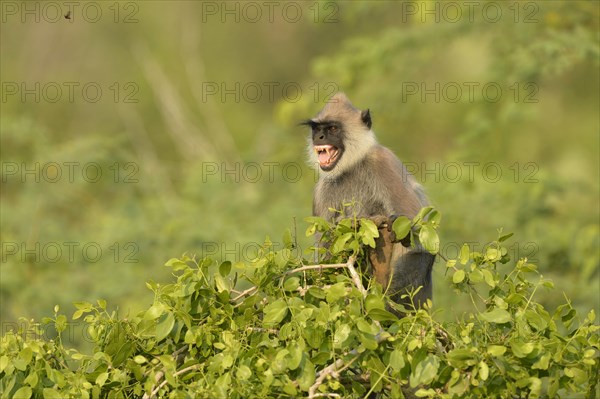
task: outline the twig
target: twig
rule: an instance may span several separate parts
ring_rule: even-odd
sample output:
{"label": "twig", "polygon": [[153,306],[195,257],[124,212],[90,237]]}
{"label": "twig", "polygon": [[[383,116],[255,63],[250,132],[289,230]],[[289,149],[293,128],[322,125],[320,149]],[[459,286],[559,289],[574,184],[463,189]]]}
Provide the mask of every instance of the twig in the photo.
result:
{"label": "twig", "polygon": [[[151,396],[146,393],[143,395],[143,399],[149,399],[153,397],[164,384],[163,382],[158,388],[155,388],[156,384],[160,382],[164,376],[165,373],[163,369],[156,374],[155,379],[155,383],[151,389]],[[186,352],[188,349],[187,345],[182,347],[172,353],[171,355],[176,361],[179,356]],[[186,371],[191,367],[195,367],[198,365],[194,365],[187,368],[183,369],[173,375],[178,375]]]}
{"label": "twig", "polygon": [[[163,380],[157,387],[153,389],[149,397],[147,394],[144,394],[143,399],[149,399],[154,397],[158,393],[161,388],[165,386],[168,382],[167,380]],[[192,370],[198,368],[199,364],[196,364],[185,368],[178,371],[173,374],[174,377],[180,375],[184,373]],[[157,379],[156,377],[157,382],[164,377],[164,373],[162,371],[157,374]]]}
{"label": "twig", "polygon": [[233,299],[234,302],[238,301],[240,299],[256,290],[259,287],[255,286],[245,290]]}
{"label": "twig", "polygon": [[256,327],[247,327],[246,329],[247,331],[256,332],[265,332],[271,334],[277,334],[279,333],[279,329],[262,328]]}
{"label": "twig", "polygon": [[285,272],[283,276],[300,272],[307,270],[317,270],[333,268],[343,268],[348,267],[348,263],[340,263],[338,264],[328,264],[308,265],[304,266]]}
{"label": "twig", "polygon": [[[327,264],[309,265],[303,266],[286,272],[281,276],[277,278],[280,278],[292,274],[308,270],[319,270],[333,268],[343,268],[348,267],[348,263],[341,263],[339,264]],[[253,293],[259,288],[255,286],[245,290],[240,293],[236,297],[231,300],[236,302],[242,298]]]}
{"label": "twig", "polygon": [[339,373],[347,368],[354,362],[358,359],[359,355],[357,350],[353,350],[348,353],[356,356],[346,363],[340,358],[330,365],[325,368],[319,372],[314,384],[309,388],[309,399],[315,398],[324,395],[315,392],[318,388],[328,376],[332,376],[334,378],[339,378]]}
{"label": "twig", "polygon": [[354,267],[354,264],[356,260],[355,256],[351,256],[348,261],[346,265],[349,271],[353,281],[363,296],[363,297],[367,297],[367,292],[363,285],[362,284],[361,279],[359,275]]}

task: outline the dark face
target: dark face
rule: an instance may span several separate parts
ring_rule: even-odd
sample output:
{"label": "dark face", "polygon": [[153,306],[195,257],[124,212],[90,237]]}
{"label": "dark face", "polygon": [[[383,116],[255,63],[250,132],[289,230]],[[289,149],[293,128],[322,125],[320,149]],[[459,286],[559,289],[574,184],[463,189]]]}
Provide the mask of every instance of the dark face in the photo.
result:
{"label": "dark face", "polygon": [[341,123],[334,121],[317,121],[310,120],[304,123],[312,128],[312,136],[313,148],[318,158],[320,168],[324,171],[330,171],[334,168],[343,155],[344,151],[344,131]]}

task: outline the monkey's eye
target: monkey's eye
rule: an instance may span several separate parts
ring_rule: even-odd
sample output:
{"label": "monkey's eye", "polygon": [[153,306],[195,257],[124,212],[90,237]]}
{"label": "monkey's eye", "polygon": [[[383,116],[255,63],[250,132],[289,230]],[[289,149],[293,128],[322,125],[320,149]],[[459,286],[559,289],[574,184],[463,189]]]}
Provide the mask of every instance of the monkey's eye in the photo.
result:
{"label": "monkey's eye", "polygon": [[338,131],[338,127],[334,125],[330,125],[332,126],[328,126],[327,131],[330,133],[334,133]]}

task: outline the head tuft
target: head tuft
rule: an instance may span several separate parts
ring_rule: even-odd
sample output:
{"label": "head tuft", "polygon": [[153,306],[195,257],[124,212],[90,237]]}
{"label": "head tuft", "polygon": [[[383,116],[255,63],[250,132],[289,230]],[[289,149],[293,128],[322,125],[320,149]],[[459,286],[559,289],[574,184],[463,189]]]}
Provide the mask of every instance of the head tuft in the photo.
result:
{"label": "head tuft", "polygon": [[371,121],[369,111],[367,110],[363,112],[352,104],[346,95],[342,92],[338,92],[330,98],[323,108],[313,120],[317,122],[324,121],[341,121],[347,130],[353,131],[370,130],[371,126]]}

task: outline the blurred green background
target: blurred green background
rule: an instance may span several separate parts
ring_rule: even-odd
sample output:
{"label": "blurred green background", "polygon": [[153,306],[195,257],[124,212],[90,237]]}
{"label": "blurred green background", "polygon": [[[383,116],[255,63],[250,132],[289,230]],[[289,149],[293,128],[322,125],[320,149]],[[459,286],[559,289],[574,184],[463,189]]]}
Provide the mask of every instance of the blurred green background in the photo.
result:
{"label": "blurred green background", "polygon": [[[266,235],[277,245],[286,228],[297,234],[301,248],[310,246],[303,217],[310,215],[315,174],[306,163],[306,132],[297,122],[314,115],[333,92],[343,89],[358,107],[371,109],[379,142],[391,148],[425,186],[433,203],[442,213],[442,253],[451,258],[465,241],[476,251],[497,237],[497,229],[515,233],[510,245],[515,257],[529,257],[559,289],[538,293],[543,303],[551,307],[563,301],[563,291],[580,310],[600,309],[599,202],[600,96],[599,5],[598,1],[460,2],[341,1],[337,2],[209,2],[177,1],[77,3],[65,20],[69,6],[61,2],[2,2],[1,49],[1,220],[0,321],[5,332],[21,316],[38,319],[51,313],[55,303],[70,315],[75,301],[105,299],[124,316],[146,307],[153,299],[144,281],[169,281],[165,260],[185,253],[237,261],[247,261]],[[445,309],[438,317],[449,321],[469,306],[444,283],[444,262],[435,263],[435,307]]]}

